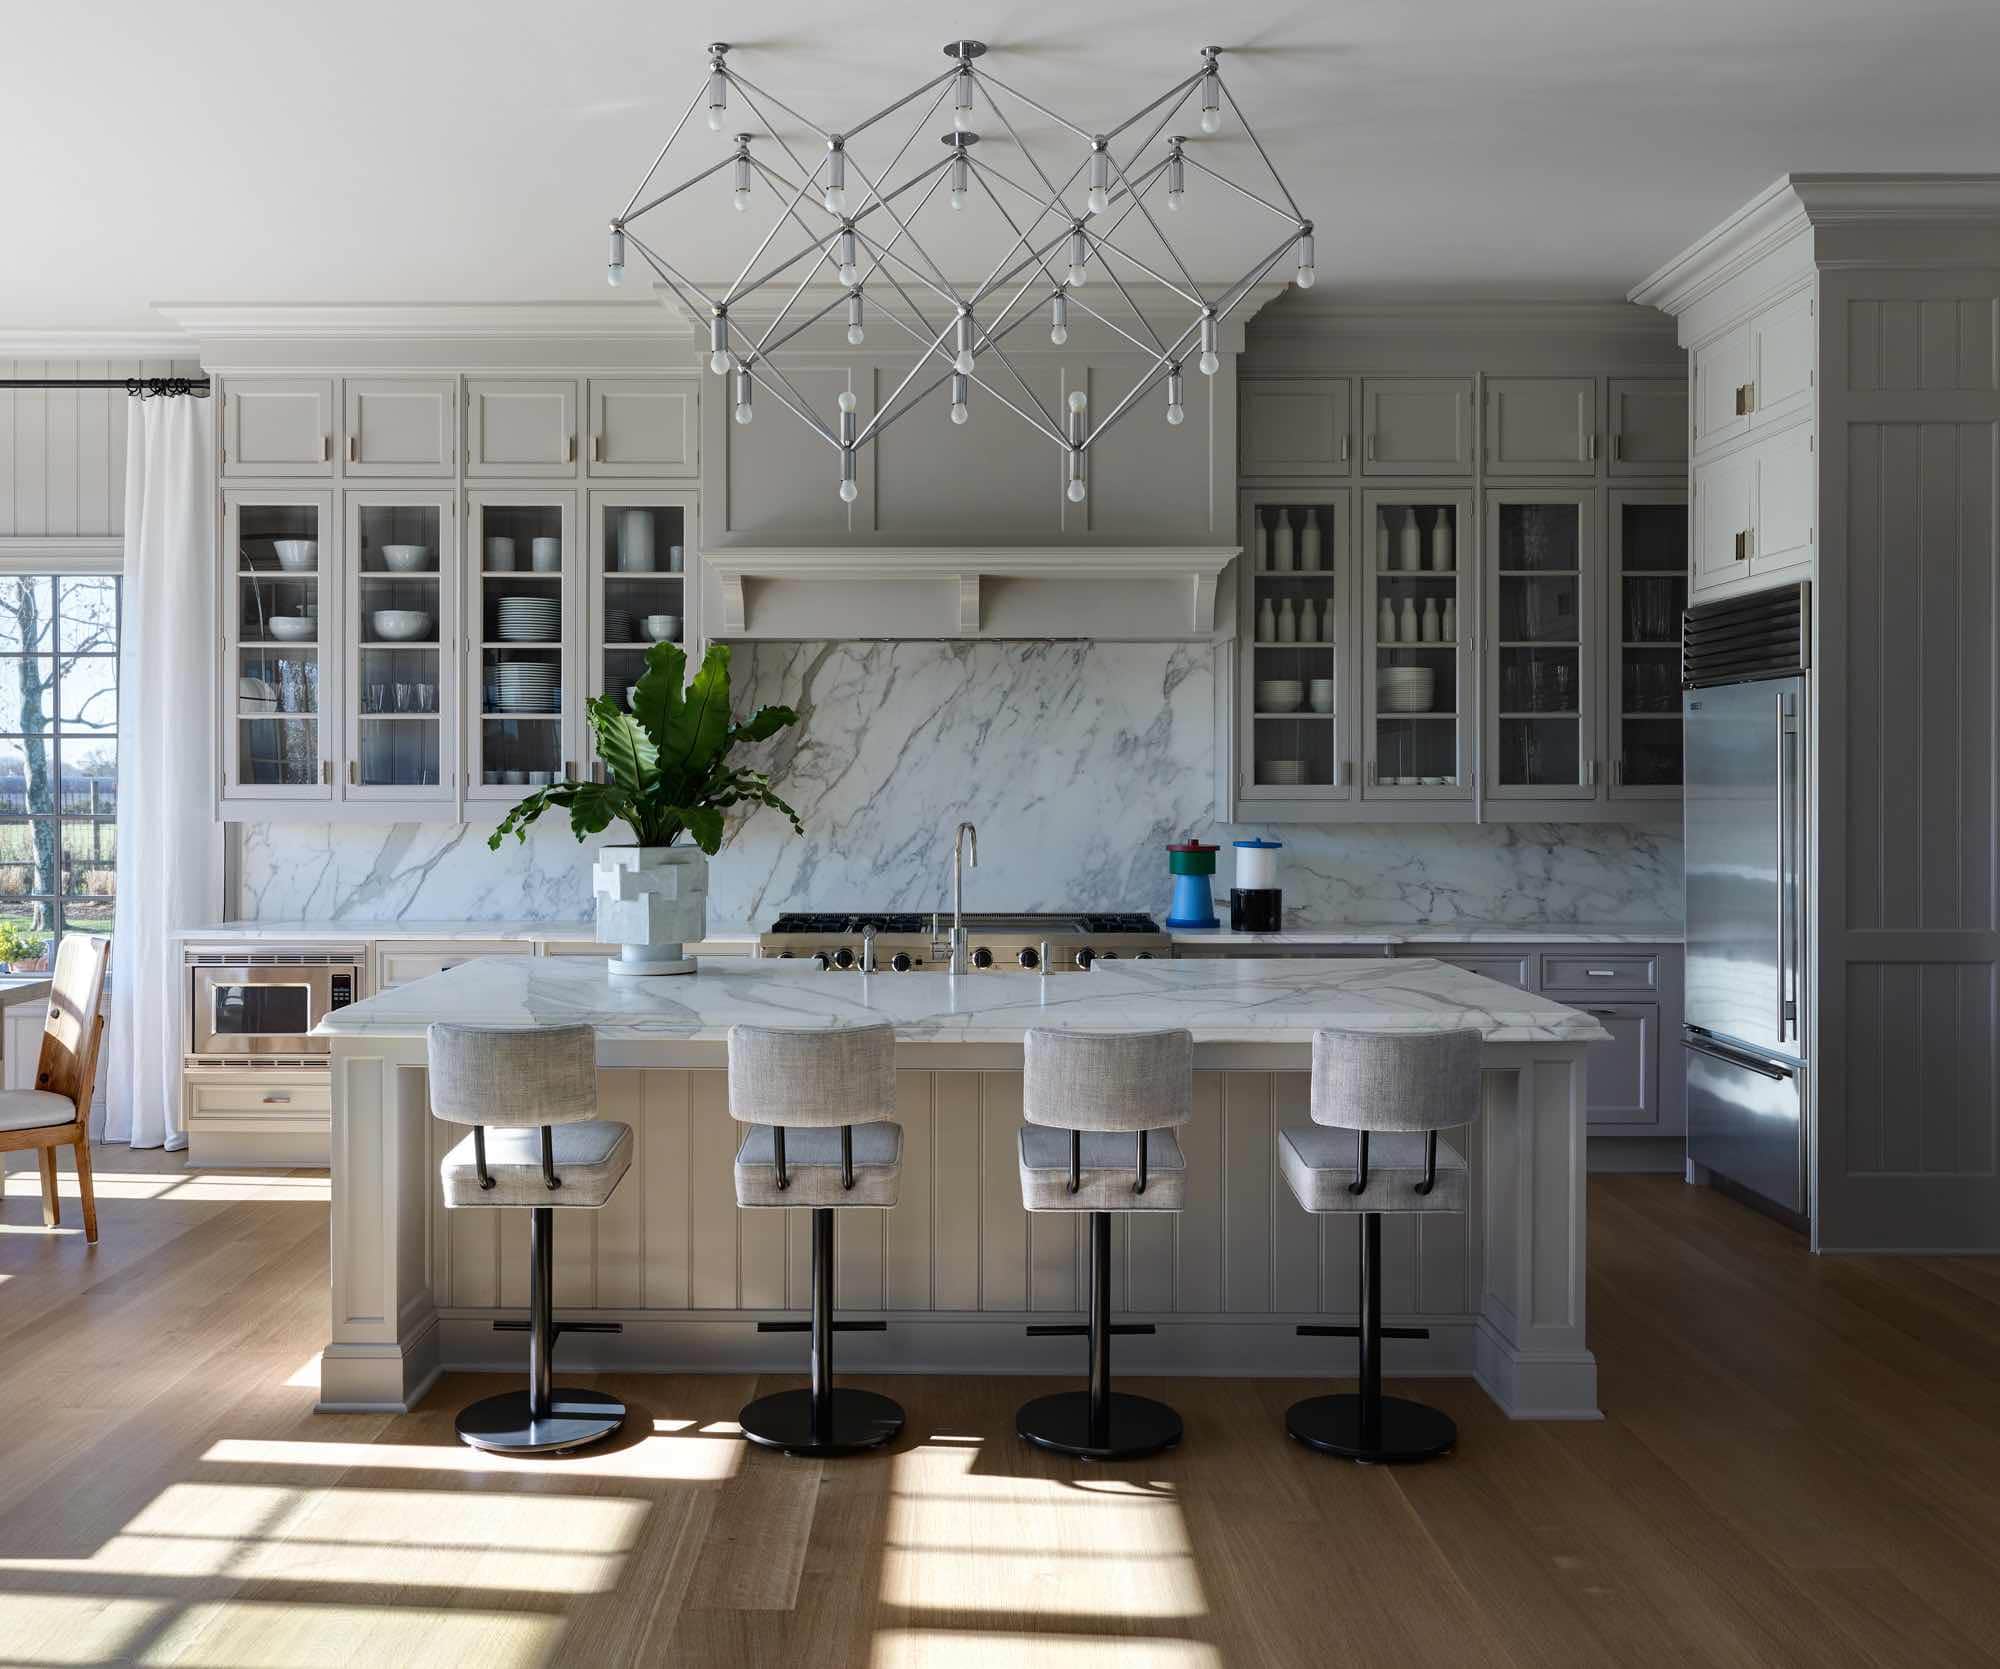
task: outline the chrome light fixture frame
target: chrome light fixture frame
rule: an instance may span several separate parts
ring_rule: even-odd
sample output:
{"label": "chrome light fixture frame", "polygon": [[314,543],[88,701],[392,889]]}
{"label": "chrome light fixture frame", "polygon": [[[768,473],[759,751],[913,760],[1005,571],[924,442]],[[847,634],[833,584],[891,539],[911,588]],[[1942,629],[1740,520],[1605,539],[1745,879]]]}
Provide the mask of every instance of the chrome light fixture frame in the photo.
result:
{"label": "chrome light fixture frame", "polygon": [[[1096,134],[997,78],[979,62],[989,49],[976,39],[946,43],[950,67],[845,131],[823,127],[736,71],[728,43],[711,43],[699,88],[609,229],[608,281],[621,283],[629,245],[692,314],[710,321],[710,370],[727,377],[737,420],[747,422],[759,385],[838,453],[840,496],[851,503],[858,493],[856,453],[943,386],[956,423],[965,422],[972,388],[999,402],[1065,452],[1066,496],[1079,503],[1087,496],[1087,452],[1153,388],[1166,384],[1168,423],[1182,422],[1183,362],[1191,356],[1206,375],[1218,370],[1219,327],[1289,253],[1302,288],[1314,282],[1314,232],[1220,72],[1221,47],[1200,48],[1201,66],[1112,128]],[[782,207],[729,287],[712,294],[637,234],[633,225],[724,169],[731,173],[734,206],[743,208],[745,181],[758,179]],[[853,345],[879,319],[915,343],[915,362],[864,423],[847,393],[832,423],[816,411],[775,358],[779,350],[841,308]],[[1143,369],[1105,416],[1093,422],[1081,389],[1055,411],[1033,390],[1001,345],[1047,305],[1053,343],[1064,343],[1071,307],[1095,320],[1144,356]],[[1285,222],[1284,236],[1231,285],[1205,287],[1193,277],[1146,198],[1158,188],[1181,211],[1190,168]],[[947,186],[956,209],[975,190],[998,211],[1014,238],[983,280],[971,285],[951,279],[911,228],[926,203]],[[1170,126],[1192,98],[1198,99],[1200,132],[1217,132],[1225,102],[1276,186],[1277,202],[1209,167]],[[709,129],[723,131],[735,95],[763,132],[737,132],[721,159],[650,199],[645,194],[697,109],[706,105]],[[1002,99],[1033,112],[1086,147],[1060,185],[1010,121]],[[851,142],[928,95],[929,101],[879,174],[862,166]],[[1036,183],[1022,181],[979,152],[974,122],[981,102],[1029,165]],[[1164,337],[1128,287],[1134,273],[1185,305],[1192,316],[1177,336]],[[943,156],[892,178],[948,97],[954,105]],[[746,297],[788,286],[791,292],[755,338],[734,314]],[[825,152],[810,169],[773,123],[766,104],[819,137]],[[1091,304],[1081,295],[1093,264],[1108,278],[1136,329]],[[1134,214],[1144,217],[1167,256],[1156,266],[1115,237]],[[824,306],[798,305],[829,266],[839,286]],[[787,224],[806,238],[791,254],[761,265]],[[1121,159],[1117,143],[1150,118],[1152,125]],[[983,375],[978,360],[990,353],[1005,379]],[[766,139],[783,160],[751,148]]]}

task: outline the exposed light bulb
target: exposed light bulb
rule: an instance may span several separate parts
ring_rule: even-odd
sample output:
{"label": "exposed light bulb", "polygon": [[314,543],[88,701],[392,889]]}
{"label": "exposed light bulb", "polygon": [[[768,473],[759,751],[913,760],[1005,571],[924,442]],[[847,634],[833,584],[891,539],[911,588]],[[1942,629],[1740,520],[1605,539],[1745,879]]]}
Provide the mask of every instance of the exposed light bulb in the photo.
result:
{"label": "exposed light bulb", "polygon": [[1204,108],[1199,116],[1200,126],[1205,134],[1214,134],[1219,131],[1221,123],[1219,108]]}
{"label": "exposed light bulb", "polygon": [[846,339],[850,345],[860,346],[865,342],[865,329],[860,323],[848,325],[846,332]]}
{"label": "exposed light bulb", "polygon": [[970,177],[969,162],[965,147],[972,139],[968,138],[955,145],[949,172],[949,205],[954,210],[962,209],[969,194]]}
{"label": "exposed light bulb", "polygon": [[1182,150],[1183,136],[1175,135],[1172,140],[1166,168],[1167,206],[1170,211],[1178,212],[1182,208],[1185,195],[1185,164]]}
{"label": "exposed light bulb", "polygon": [[850,345],[861,345],[865,340],[864,317],[864,298],[859,291],[849,296],[847,304],[847,324],[846,339]]}
{"label": "exposed light bulb", "polygon": [[1109,205],[1110,161],[1105,140],[1100,137],[1094,141],[1094,147],[1089,159],[1089,175],[1086,201],[1089,212],[1093,214],[1104,214]]}
{"label": "exposed light bulb", "polygon": [[950,409],[950,417],[952,422],[957,425],[964,425],[969,420],[969,408],[966,402],[961,400],[952,402]]}
{"label": "exposed light bulb", "polygon": [[859,279],[858,267],[851,263],[844,263],[838,268],[837,276],[842,285],[853,286]]}
{"label": "exposed light bulb", "polygon": [[966,199],[966,194],[963,189],[955,187],[949,191],[949,206],[955,210],[961,210],[964,206]]}
{"label": "exposed light bulb", "polygon": [[830,214],[844,215],[847,207],[847,195],[844,187],[830,186],[825,192],[822,200],[825,208]]}
{"label": "exposed light bulb", "polygon": [[1166,418],[1169,425],[1177,427],[1183,424],[1185,419],[1183,378],[1180,366],[1174,363],[1166,380],[1166,393],[1167,397]]}
{"label": "exposed light bulb", "polygon": [[963,66],[960,71],[955,88],[953,125],[956,132],[970,131],[973,115],[973,91],[972,76],[969,66]]}
{"label": "exposed light bulb", "polygon": [[1087,409],[1088,401],[1087,392],[1081,388],[1071,391],[1067,398],[1068,407],[1072,412],[1081,413]]}
{"label": "exposed light bulb", "polygon": [[1296,271],[1295,278],[1297,286],[1302,289],[1309,289],[1315,284],[1315,274],[1314,269],[1308,266],[1301,266]]}
{"label": "exposed light bulb", "polygon": [[1201,107],[1199,120],[1201,131],[1206,134],[1218,133],[1221,124],[1220,101],[1220,86],[1213,48],[1203,53],[1207,66],[1201,81]]}
{"label": "exposed light bulb", "polygon": [[712,59],[712,72],[709,82],[706,117],[710,130],[721,132],[727,104],[727,79],[721,68],[721,60],[719,56]]}
{"label": "exposed light bulb", "polygon": [[718,349],[710,355],[709,368],[714,374],[723,375],[729,371],[731,364],[731,356],[726,350]]}
{"label": "exposed light bulb", "polygon": [[740,367],[735,374],[735,394],[734,419],[739,425],[748,426],[753,420],[752,400],[753,392],[753,379],[748,367]]}
{"label": "exposed light bulb", "polygon": [[1205,375],[1213,376],[1219,368],[1219,356],[1212,351],[1204,351],[1200,356],[1198,363],[1200,371]]}
{"label": "exposed light bulb", "polygon": [[1297,244],[1297,263],[1296,282],[1300,289],[1311,288],[1315,281],[1315,253],[1314,236],[1311,222],[1303,222]]}
{"label": "exposed light bulb", "polygon": [[843,229],[839,235],[837,247],[838,277],[842,285],[852,288],[859,281],[857,240],[854,229],[850,226]]}
{"label": "exposed light bulb", "polygon": [[1071,264],[1067,270],[1066,281],[1070,287],[1084,287],[1087,283],[1088,275],[1085,267],[1078,264]]}
{"label": "exposed light bulb", "polygon": [[751,198],[751,163],[747,148],[751,135],[737,134],[736,139],[739,149],[733,165],[733,186],[732,205],[738,213],[748,210]]}
{"label": "exposed light bulb", "polygon": [[737,424],[747,426],[753,421],[753,410],[750,404],[745,403],[736,405],[734,412],[734,419]]}
{"label": "exposed light bulb", "polygon": [[844,413],[850,413],[856,410],[858,402],[857,397],[852,391],[843,389],[837,396],[837,408]]}
{"label": "exposed light bulb", "polygon": [[1087,194],[1087,206],[1092,214],[1104,214],[1108,208],[1109,202],[1108,190],[1100,187],[1091,187]]}
{"label": "exposed light bulb", "polygon": [[1185,411],[1182,404],[1175,402],[1168,405],[1166,409],[1166,419],[1169,425],[1177,427],[1182,425],[1185,420]]}
{"label": "exposed light bulb", "polygon": [[1066,490],[1068,499],[1074,503],[1083,503],[1088,493],[1084,481],[1080,478],[1070,480]]}
{"label": "exposed light bulb", "polygon": [[1166,205],[1169,211],[1179,212],[1183,206],[1185,191],[1170,189],[1166,197]]}
{"label": "exposed light bulb", "polygon": [[1079,222],[1070,235],[1069,263],[1066,282],[1072,287],[1081,287],[1087,283],[1088,242]]}
{"label": "exposed light bulb", "polygon": [[853,502],[858,496],[858,485],[853,479],[845,479],[840,483],[839,496],[845,502]]}
{"label": "exposed light bulb", "polygon": [[1219,368],[1218,342],[1219,326],[1213,309],[1208,309],[1200,320],[1200,334],[1201,352],[1199,360],[1199,367],[1203,375],[1213,376]]}
{"label": "exposed light bulb", "polygon": [[963,425],[969,418],[969,376],[955,372],[950,381],[950,415],[952,423]]}
{"label": "exposed light bulb", "polygon": [[738,212],[747,211],[751,200],[751,190],[747,187],[737,187],[732,194],[732,202],[734,209]]}
{"label": "exposed light bulb", "polygon": [[607,282],[614,287],[621,285],[624,279],[625,261],[625,235],[621,226],[614,223],[609,232],[607,265],[606,270]]}
{"label": "exposed light bulb", "polygon": [[969,376],[974,373],[975,365],[974,356],[970,349],[961,349],[956,356],[954,363],[955,371],[961,375]]}
{"label": "exposed light bulb", "polygon": [[844,144],[837,138],[830,140],[826,168],[826,186],[822,198],[823,205],[829,214],[845,216],[847,209],[846,174]]}
{"label": "exposed light bulb", "polygon": [[1064,294],[1057,292],[1051,299],[1051,322],[1050,339],[1053,345],[1060,346],[1064,345],[1068,338],[1067,319],[1067,301]]}
{"label": "exposed light bulb", "polygon": [[1051,326],[1050,337],[1052,345],[1061,346],[1066,344],[1069,334],[1066,325],[1058,323]]}
{"label": "exposed light bulb", "polygon": [[621,286],[624,280],[625,269],[622,263],[609,263],[606,269],[606,275],[608,284],[613,287]]}
{"label": "exposed light bulb", "polygon": [[719,107],[711,106],[707,112],[707,123],[711,131],[720,132],[723,125],[723,112]]}

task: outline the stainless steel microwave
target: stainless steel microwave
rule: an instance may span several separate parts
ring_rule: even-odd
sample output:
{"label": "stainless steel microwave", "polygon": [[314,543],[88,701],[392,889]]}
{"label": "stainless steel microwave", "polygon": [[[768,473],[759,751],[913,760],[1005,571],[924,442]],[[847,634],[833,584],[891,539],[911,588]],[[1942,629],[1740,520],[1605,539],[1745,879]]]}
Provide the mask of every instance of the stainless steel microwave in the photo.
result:
{"label": "stainless steel microwave", "polygon": [[355,1002],[362,994],[363,955],[359,950],[209,949],[187,952],[186,967],[189,979],[190,1055],[209,1058],[320,1057],[330,1052],[327,1040],[311,1032],[328,1013]]}

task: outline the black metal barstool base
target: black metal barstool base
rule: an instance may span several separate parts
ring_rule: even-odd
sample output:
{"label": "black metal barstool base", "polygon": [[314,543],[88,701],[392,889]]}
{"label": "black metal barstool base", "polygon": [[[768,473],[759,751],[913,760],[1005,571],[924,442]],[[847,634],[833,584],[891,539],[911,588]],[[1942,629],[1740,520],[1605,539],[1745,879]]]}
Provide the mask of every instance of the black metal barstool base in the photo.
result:
{"label": "black metal barstool base", "polygon": [[1443,1455],[1456,1444],[1457,1425],[1441,1411],[1414,1401],[1388,1396],[1381,1397],[1378,1441],[1363,1441],[1360,1396],[1350,1393],[1308,1398],[1291,1406],[1285,1420],[1289,1435],[1312,1449],[1364,1463],[1418,1462]]}
{"label": "black metal barstool base", "polygon": [[754,1442],[798,1456],[838,1455],[881,1447],[897,1438],[905,1422],[904,1409],[889,1397],[861,1389],[836,1387],[827,1392],[829,1418],[816,1431],[811,1390],[803,1388],[770,1394],[746,1404],[738,1416],[743,1435]]}
{"label": "black metal barstool base", "polygon": [[1109,1417],[1103,1443],[1093,1441],[1090,1394],[1086,1391],[1069,1391],[1036,1398],[1023,1405],[1017,1413],[1016,1430],[1022,1439],[1044,1449],[1076,1457],[1100,1460],[1134,1459],[1157,1453],[1178,1444],[1184,1432],[1181,1418],[1171,1407],[1154,1399],[1117,1392],[1109,1393]]}
{"label": "black metal barstool base", "polygon": [[620,1400],[596,1390],[556,1387],[550,1393],[550,1413],[540,1420],[533,1418],[526,1389],[497,1394],[468,1405],[456,1417],[455,1428],[460,1440],[473,1447],[490,1452],[513,1454],[550,1454],[575,1449],[600,1441],[619,1430],[626,1417],[626,1408]]}

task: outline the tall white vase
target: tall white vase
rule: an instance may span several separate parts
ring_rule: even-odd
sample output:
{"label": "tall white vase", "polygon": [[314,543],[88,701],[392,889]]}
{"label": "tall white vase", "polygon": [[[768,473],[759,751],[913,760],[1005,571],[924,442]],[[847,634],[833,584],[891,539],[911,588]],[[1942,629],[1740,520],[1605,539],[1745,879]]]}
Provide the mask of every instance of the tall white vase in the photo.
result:
{"label": "tall white vase", "polygon": [[618,566],[622,572],[653,572],[656,567],[654,513],[648,508],[634,508],[626,511],[621,521]]}
{"label": "tall white vase", "polygon": [[634,977],[695,973],[696,961],[685,954],[685,944],[699,942],[706,934],[707,857],[697,846],[647,847],[609,846],[600,850],[592,873],[598,941],[621,946],[619,956],[607,960],[612,975]]}

